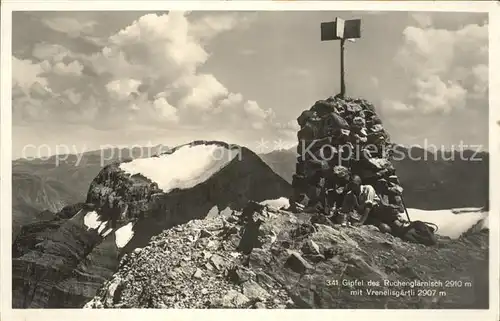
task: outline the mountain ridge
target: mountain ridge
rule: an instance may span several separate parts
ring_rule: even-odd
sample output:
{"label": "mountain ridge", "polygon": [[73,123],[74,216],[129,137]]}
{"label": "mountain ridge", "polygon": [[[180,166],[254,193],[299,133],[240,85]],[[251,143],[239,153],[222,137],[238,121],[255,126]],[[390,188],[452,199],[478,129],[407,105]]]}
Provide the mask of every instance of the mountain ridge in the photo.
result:
{"label": "mountain ridge", "polygon": [[[222,235],[226,235],[229,247],[237,244],[245,256],[247,244],[264,244],[277,237],[282,241],[280,246],[293,242],[289,234],[315,224],[325,225],[325,222],[308,223],[309,214],[293,214],[281,211],[265,215],[262,208],[250,216],[262,218],[262,230],[256,221],[245,219],[240,223],[234,224],[245,214],[245,208],[256,202],[278,198],[291,193],[291,186],[260,157],[245,147],[240,150],[244,157],[231,160],[207,180],[184,190],[175,188],[164,193],[161,182],[153,182],[147,174],[126,173],[121,166],[136,160],[112,161],[100,170],[89,185],[85,202],[66,206],[59,212],[46,214],[39,220],[24,226],[13,245],[13,303],[15,308],[63,308],[82,307],[92,299],[98,308],[99,297],[106,301],[106,294],[116,272],[121,272],[126,260],[136,256],[142,263],[148,264],[136,254],[158,242],[158,235],[177,231],[206,217],[208,225],[215,220],[222,220]],[[327,234],[322,236],[305,232],[300,232],[327,247],[325,237],[330,238],[341,234],[366,246],[374,239],[390,248],[394,246],[411,251],[414,246],[401,243],[389,235],[384,235],[368,227],[345,235],[331,226]],[[280,292],[282,300],[277,306],[294,307],[333,307],[331,297],[322,288],[321,305],[310,296],[312,287],[316,287],[325,280],[301,285],[302,293]],[[482,231],[467,233],[468,238],[475,241],[463,241],[481,252],[473,258],[483,266],[487,235]],[[378,265],[367,268],[373,258],[365,257],[360,261],[346,251],[345,263],[351,266],[353,274],[376,270],[384,274]],[[190,144],[182,145],[168,153],[150,158],[157,161],[177,155],[179,149],[213,144],[226,149],[234,145],[213,141],[195,141]],[[260,282],[269,276],[276,280],[284,277],[285,283],[292,282],[297,277],[287,272],[283,275],[268,271],[261,278],[254,280],[263,289],[266,285]],[[267,260],[275,254],[252,249],[257,256],[249,260]],[[215,307],[237,304],[223,295],[218,302],[213,302]],[[225,293],[245,301],[242,296],[251,296],[248,289],[240,293],[235,292]],[[325,263],[314,261],[322,257],[309,258],[308,262],[321,265],[321,271],[327,272]],[[445,237],[439,239],[445,248],[453,241]],[[458,245],[460,257],[468,255],[462,245]],[[276,213],[282,215],[289,223],[277,220]],[[418,304],[432,307],[432,302],[425,301]],[[280,254],[276,258],[279,262],[286,257]],[[209,252],[212,243],[203,244]],[[404,260],[397,264],[404,271]],[[276,261],[273,269],[282,269]],[[178,166],[185,166],[187,162],[177,162]],[[116,224],[113,228],[112,218],[116,216]],[[251,282],[251,289],[260,289]],[[202,223],[199,227],[203,229],[207,227]],[[475,301],[476,306],[484,303]],[[230,253],[222,252],[223,257]],[[411,302],[403,303],[413,306]],[[279,253],[285,250],[282,246]]]}
{"label": "mountain ridge", "polygon": [[[43,308],[80,307],[94,296],[95,292],[116,270],[121,256],[147,244],[151,237],[164,230],[191,220],[234,210],[241,209],[251,198],[262,201],[291,193],[291,186],[275,173],[253,152],[245,148],[240,148],[241,159],[233,158],[211,176],[191,187],[164,192],[158,188],[161,182],[153,182],[143,175],[129,174],[119,168],[123,162],[116,162],[106,165],[95,178],[90,185],[86,203],[76,204],[56,214],[54,219],[40,221],[24,226],[13,245],[13,306],[17,308]],[[176,156],[186,149],[215,145],[227,149],[228,144],[212,141],[197,141],[154,159],[155,163]],[[180,159],[179,167],[187,162]]]}
{"label": "mountain ridge", "polygon": [[[89,151],[82,156],[80,164],[75,167],[76,155],[64,155],[67,160],[55,167],[55,157],[45,161],[38,159],[33,161],[23,160],[13,162],[12,178],[13,194],[13,230],[12,241],[17,236],[22,226],[31,222],[38,220],[37,216],[41,211],[48,215],[48,211],[55,214],[65,206],[84,201],[91,182],[104,166],[120,159],[112,156],[131,156],[125,158],[132,158],[148,155],[145,151],[152,151],[151,146],[144,149],[137,148],[133,150],[116,149]],[[432,161],[427,164],[423,161],[413,161],[409,159],[394,162],[397,171],[405,188],[405,199],[409,207],[432,210],[449,208],[480,207],[488,205],[489,181],[488,173],[489,153],[483,152],[483,162]],[[295,152],[293,148],[258,155],[275,172],[290,183],[295,169]],[[456,181],[464,179],[468,176],[467,181],[479,187],[469,192]],[[426,155],[430,152],[414,147],[414,152],[418,155]],[[457,177],[457,179],[447,183],[441,183],[450,177]],[[155,145],[157,149],[172,149],[162,145]],[[406,147],[399,146],[403,153],[408,153]],[[469,155],[475,151],[463,152]],[[435,194],[444,196],[436,198]],[[104,161],[100,156],[104,154]],[[26,184],[26,180],[32,183]]]}

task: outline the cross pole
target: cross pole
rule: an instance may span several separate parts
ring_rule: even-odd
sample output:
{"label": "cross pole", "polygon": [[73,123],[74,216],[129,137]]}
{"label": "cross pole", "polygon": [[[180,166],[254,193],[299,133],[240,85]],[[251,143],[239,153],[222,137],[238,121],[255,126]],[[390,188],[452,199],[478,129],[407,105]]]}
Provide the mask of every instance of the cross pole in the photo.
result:
{"label": "cross pole", "polygon": [[344,51],[345,45],[345,40],[348,40],[354,42],[354,40],[361,37],[361,19],[344,20],[337,17],[335,21],[329,22],[325,22],[321,23],[321,41],[340,40],[340,96],[344,97],[346,92],[345,83]]}
{"label": "cross pole", "polygon": [[340,63],[341,71],[340,78],[341,85],[340,92],[340,96],[343,97],[345,96],[346,89],[345,88],[345,78],[344,59],[344,49],[345,39],[343,38],[341,39],[340,40]]}

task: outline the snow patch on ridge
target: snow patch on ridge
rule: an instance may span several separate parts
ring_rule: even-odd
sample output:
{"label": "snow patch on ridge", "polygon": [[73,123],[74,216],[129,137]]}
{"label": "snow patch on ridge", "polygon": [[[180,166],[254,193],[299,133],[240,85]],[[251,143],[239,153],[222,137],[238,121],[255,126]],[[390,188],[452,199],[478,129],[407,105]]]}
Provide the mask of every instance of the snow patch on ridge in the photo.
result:
{"label": "snow patch on ridge", "polygon": [[260,204],[278,209],[288,208],[290,205],[289,199],[285,197],[281,197],[277,199],[275,199],[262,201]]}
{"label": "snow patch on ridge", "polygon": [[107,228],[102,235],[103,239],[104,238],[108,235],[113,231],[112,228]]}
{"label": "snow patch on ridge", "polygon": [[84,224],[87,228],[87,230],[93,229],[98,231],[96,232],[104,238],[108,235],[109,235],[112,230],[109,226],[109,221],[102,221],[101,218],[100,214],[99,214],[95,211],[89,211],[84,217]]}
{"label": "snow patch on ridge", "polygon": [[156,183],[166,194],[175,188],[184,189],[193,187],[205,181],[224,167],[238,155],[240,149],[230,149],[213,144],[208,145],[197,145],[193,146],[187,145],[181,147],[171,154],[166,154],[155,157],[136,159],[130,162],[120,164],[120,169],[131,175],[140,174]]}
{"label": "snow patch on ridge", "polygon": [[[438,228],[437,234],[443,236],[447,236],[451,238],[458,238],[476,224],[480,223],[479,229],[488,229],[489,224],[488,217],[489,212],[481,212],[480,208],[449,209],[441,210],[424,210],[411,208],[407,208],[411,221],[419,220],[436,224]],[[279,197],[281,198],[262,201],[260,204],[269,206],[280,209],[289,207],[289,199],[284,197]],[[406,216],[404,213],[400,215],[402,219],[407,220]]]}
{"label": "snow patch on ridge", "polygon": [[84,217],[84,224],[87,228],[88,229],[98,229],[102,222],[99,214],[95,211],[90,211],[92,212],[88,212]]}
{"label": "snow patch on ridge", "polygon": [[123,226],[116,230],[115,234],[116,238],[116,246],[121,249],[122,248],[131,240],[134,234],[133,228],[133,224],[134,223],[130,222],[129,223]]}
{"label": "snow patch on ridge", "polygon": [[[488,228],[488,212],[468,212],[457,214],[453,212],[457,210],[450,209],[429,211],[427,210],[408,208],[409,217],[412,221],[419,220],[436,224],[439,228],[437,234],[450,237],[451,238],[457,238],[467,231],[473,226],[483,219],[482,228]],[[405,214],[401,215],[406,218]]]}
{"label": "snow patch on ridge", "polygon": [[101,234],[106,228],[109,222],[110,221],[105,221],[101,223],[98,228],[98,233]]}

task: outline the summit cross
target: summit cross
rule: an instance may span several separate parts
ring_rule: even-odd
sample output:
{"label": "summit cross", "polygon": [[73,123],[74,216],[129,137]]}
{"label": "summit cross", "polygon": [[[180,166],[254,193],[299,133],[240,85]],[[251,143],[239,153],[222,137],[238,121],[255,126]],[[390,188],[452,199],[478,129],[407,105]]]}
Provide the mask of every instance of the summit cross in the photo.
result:
{"label": "summit cross", "polygon": [[348,40],[352,42],[361,37],[361,19],[344,20],[337,17],[334,21],[321,23],[321,41],[340,40],[340,96],[344,97],[346,92],[345,83],[344,56],[344,50],[345,40]]}

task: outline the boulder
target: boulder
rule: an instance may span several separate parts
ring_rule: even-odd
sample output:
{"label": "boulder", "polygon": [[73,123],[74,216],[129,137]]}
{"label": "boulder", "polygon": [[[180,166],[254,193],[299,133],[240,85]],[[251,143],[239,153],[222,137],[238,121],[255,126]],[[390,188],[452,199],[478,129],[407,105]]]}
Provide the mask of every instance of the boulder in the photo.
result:
{"label": "boulder", "polygon": [[303,274],[304,273],[309,269],[313,268],[311,264],[306,261],[299,253],[292,251],[290,251],[290,255],[285,264],[285,266],[291,269],[297,273]]}

